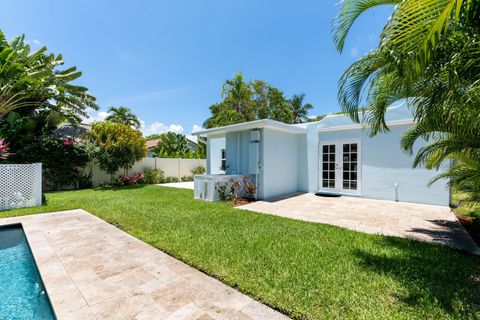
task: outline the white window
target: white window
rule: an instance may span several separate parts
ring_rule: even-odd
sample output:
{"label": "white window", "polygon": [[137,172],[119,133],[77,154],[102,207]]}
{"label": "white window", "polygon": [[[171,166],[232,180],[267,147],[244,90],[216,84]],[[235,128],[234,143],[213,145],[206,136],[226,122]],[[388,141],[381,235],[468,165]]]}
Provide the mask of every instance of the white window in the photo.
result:
{"label": "white window", "polygon": [[227,169],[226,156],[226,149],[221,149],[221,165],[220,169],[223,171],[225,171]]}

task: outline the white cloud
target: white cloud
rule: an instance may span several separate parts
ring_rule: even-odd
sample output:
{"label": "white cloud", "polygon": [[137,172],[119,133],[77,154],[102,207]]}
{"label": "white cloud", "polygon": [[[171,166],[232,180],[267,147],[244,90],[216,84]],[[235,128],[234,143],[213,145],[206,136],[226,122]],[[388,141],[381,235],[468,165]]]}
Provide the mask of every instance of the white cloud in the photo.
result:
{"label": "white cloud", "polygon": [[171,131],[177,133],[182,133],[184,130],[182,126],[177,124],[171,124],[169,127],[169,131]]}
{"label": "white cloud", "polygon": [[146,136],[154,134],[159,134],[170,131],[173,132],[177,133],[181,133],[185,130],[184,129],[181,125],[177,124],[174,124],[166,125],[158,121],[156,121],[148,125],[147,126],[143,120],[141,120],[141,124],[142,124],[140,129],[143,133],[145,137]]}
{"label": "white cloud", "polygon": [[102,111],[93,111],[93,110],[88,112],[88,117],[84,118],[82,122],[87,123],[92,123],[96,121],[103,121],[109,114],[108,112]]}
{"label": "white cloud", "polygon": [[40,46],[41,44],[41,42],[39,40],[35,39],[32,40],[32,41],[35,45]]}
{"label": "white cloud", "polygon": [[359,51],[358,47],[353,47],[350,51],[350,57],[355,58],[358,56],[359,52]]}
{"label": "white cloud", "polygon": [[201,126],[195,124],[194,126],[193,124],[192,133],[200,130],[203,129]]}

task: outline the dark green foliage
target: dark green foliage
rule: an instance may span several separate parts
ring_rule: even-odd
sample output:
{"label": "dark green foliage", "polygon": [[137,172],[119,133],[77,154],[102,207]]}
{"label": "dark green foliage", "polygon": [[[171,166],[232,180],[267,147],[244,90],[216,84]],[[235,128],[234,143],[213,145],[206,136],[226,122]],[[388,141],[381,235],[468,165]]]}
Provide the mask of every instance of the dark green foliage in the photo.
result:
{"label": "dark green foliage", "polygon": [[5,140],[10,141],[9,146],[11,155],[4,162],[15,163],[28,163],[41,162],[43,166],[44,187],[48,190],[59,190],[65,187],[79,187],[81,176],[80,169],[90,160],[85,146],[77,142],[69,140],[65,140],[54,137],[52,133],[57,126],[60,118],[57,113],[53,112],[42,111],[32,115],[30,110],[26,109],[19,109],[18,112],[10,112],[0,123],[0,134]]}
{"label": "dark green foliage", "polygon": [[144,177],[144,182],[148,184],[156,184],[163,183],[163,182],[165,178],[164,172],[160,169],[145,168],[143,171]]}
{"label": "dark green foliage", "polygon": [[195,175],[199,175],[204,174],[206,170],[205,167],[201,166],[198,166],[191,170],[192,174]]}
{"label": "dark green foliage", "polygon": [[183,158],[187,159],[200,158],[205,158],[205,144],[199,143],[195,151],[189,147],[187,139],[185,135],[168,131],[168,132],[160,134],[157,139],[159,140],[158,144],[153,150],[158,158]]}

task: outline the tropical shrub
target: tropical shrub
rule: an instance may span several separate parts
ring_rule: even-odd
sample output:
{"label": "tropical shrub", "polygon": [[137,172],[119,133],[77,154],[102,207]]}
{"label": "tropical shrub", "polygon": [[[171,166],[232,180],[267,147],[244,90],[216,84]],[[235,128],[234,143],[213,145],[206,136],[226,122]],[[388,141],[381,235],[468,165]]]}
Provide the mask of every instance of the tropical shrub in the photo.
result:
{"label": "tropical shrub", "polygon": [[206,170],[205,167],[201,166],[200,166],[193,168],[191,171],[192,174],[195,175],[199,175],[204,174]]}
{"label": "tropical shrub", "polygon": [[100,168],[110,174],[113,182],[115,173],[122,168],[127,175],[127,173],[134,163],[146,156],[147,151],[144,139],[141,132],[132,128],[128,125],[109,122],[98,122],[94,124],[90,133],[90,139],[94,146],[94,157]]}
{"label": "tropical shrub", "polygon": [[130,175],[123,175],[119,177],[119,180],[122,185],[133,185],[141,183],[145,182],[144,181],[144,177],[143,173],[139,172],[141,173],[137,173]]}
{"label": "tropical shrub", "polygon": [[4,139],[0,139],[0,160],[4,160],[8,158],[10,154],[9,153],[9,144],[5,142],[5,140]]}
{"label": "tropical shrub", "polygon": [[163,183],[164,179],[165,179],[164,172],[163,170],[150,168],[145,168],[143,171],[144,178],[144,182],[148,184],[156,184]]}
{"label": "tropical shrub", "polygon": [[81,174],[80,168],[84,167],[90,159],[85,146],[70,140],[63,140],[50,137],[42,137],[39,141],[30,144],[19,150],[10,161],[18,163],[20,162],[13,159],[22,159],[21,163],[25,163],[42,162],[44,186],[46,190],[60,190],[66,187],[78,187],[79,181]]}

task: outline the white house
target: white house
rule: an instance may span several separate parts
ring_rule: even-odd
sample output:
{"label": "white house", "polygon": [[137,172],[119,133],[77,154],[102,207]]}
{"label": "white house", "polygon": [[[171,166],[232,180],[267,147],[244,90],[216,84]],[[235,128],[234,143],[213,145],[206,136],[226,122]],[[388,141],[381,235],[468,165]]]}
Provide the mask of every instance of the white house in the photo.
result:
{"label": "white house", "polygon": [[[260,120],[210,129],[201,130],[193,133],[207,139],[207,162],[206,175],[195,177],[195,193],[197,198],[216,200],[216,181],[224,181],[230,177],[248,177],[256,186],[258,199],[267,199],[296,192],[327,193],[378,199],[441,205],[448,206],[450,195],[445,181],[439,181],[427,188],[428,182],[440,172],[423,168],[412,168],[413,157],[400,149],[400,138],[413,123],[412,114],[405,105],[388,108],[385,118],[391,131],[370,137],[368,130],[355,123],[347,115],[330,115],[320,121],[296,125],[289,125],[271,120]],[[420,141],[415,147],[417,149],[426,142]],[[447,162],[439,171],[445,170],[449,164]]]}

